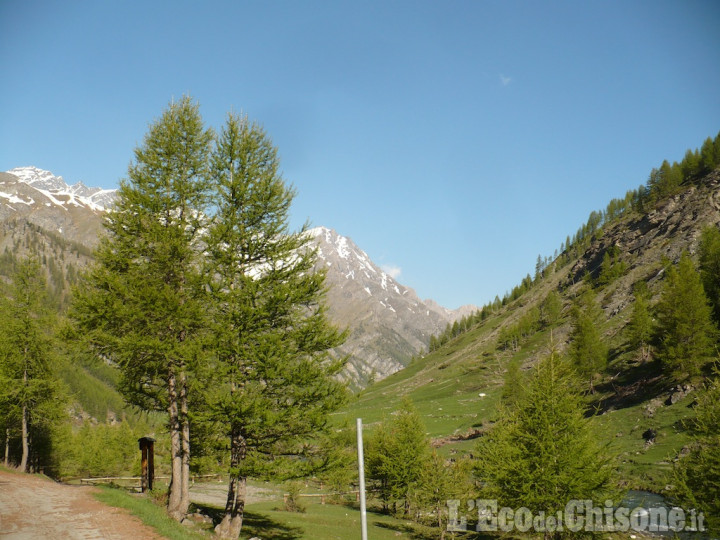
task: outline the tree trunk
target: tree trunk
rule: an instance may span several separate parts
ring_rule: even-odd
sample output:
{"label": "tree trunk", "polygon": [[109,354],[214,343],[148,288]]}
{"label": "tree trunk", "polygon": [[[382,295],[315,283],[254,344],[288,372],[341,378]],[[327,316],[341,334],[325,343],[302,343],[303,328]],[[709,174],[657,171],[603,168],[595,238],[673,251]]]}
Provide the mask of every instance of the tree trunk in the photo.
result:
{"label": "tree trunk", "polygon": [[180,521],[184,518],[187,508],[183,509],[182,508],[183,462],[180,420],[179,416],[176,377],[172,369],[168,377],[168,401],[169,427],[171,443],[171,479],[169,487],[168,502],[167,512],[175,520]]}
{"label": "tree trunk", "polygon": [[[22,407],[21,424],[22,454],[20,466],[20,470],[23,472],[27,472],[29,451],[28,436],[28,417],[27,405],[24,403]],[[23,373],[23,378],[24,386],[27,387],[27,379],[28,381],[27,369],[25,369]]]}
{"label": "tree trunk", "polygon": [[9,467],[9,449],[10,433],[10,429],[6,427],[5,434],[5,444],[4,463],[5,467]]}
{"label": "tree trunk", "polygon": [[190,428],[188,410],[188,397],[187,374],[183,371],[180,375],[179,380],[180,386],[179,390],[180,398],[181,447],[182,453],[182,476],[180,506],[183,516],[186,515],[190,504],[189,490],[190,468]]}
{"label": "tree trunk", "polygon": [[23,472],[27,472],[28,458],[29,453],[28,434],[27,410],[27,406],[23,405],[22,409],[21,430],[22,450],[22,454],[20,466],[20,470]]}
{"label": "tree trunk", "polygon": [[224,517],[220,524],[215,528],[216,535],[220,538],[230,540],[236,540],[239,536],[241,530],[244,513],[244,507],[246,495],[246,477],[238,475],[236,472],[246,455],[246,443],[245,439],[239,432],[237,428],[233,428],[231,439],[231,458],[230,469],[231,471],[227,498]]}

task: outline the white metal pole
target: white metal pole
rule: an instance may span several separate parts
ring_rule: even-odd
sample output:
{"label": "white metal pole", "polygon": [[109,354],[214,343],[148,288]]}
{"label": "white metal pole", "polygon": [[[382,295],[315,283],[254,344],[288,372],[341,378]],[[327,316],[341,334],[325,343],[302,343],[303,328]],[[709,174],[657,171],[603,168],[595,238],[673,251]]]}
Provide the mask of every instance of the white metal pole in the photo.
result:
{"label": "white metal pole", "polygon": [[357,417],[357,435],[358,457],[359,483],[360,506],[361,516],[361,536],[362,540],[367,540],[367,528],[366,505],[364,466],[364,455],[362,429],[362,419]]}

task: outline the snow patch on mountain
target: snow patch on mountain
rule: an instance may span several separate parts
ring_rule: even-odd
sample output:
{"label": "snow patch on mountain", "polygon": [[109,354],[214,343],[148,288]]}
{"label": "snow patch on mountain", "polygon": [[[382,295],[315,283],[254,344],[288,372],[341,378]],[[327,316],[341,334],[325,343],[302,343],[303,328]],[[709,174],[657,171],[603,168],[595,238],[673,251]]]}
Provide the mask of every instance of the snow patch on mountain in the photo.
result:
{"label": "snow patch on mountain", "polygon": [[112,205],[117,189],[90,188],[81,182],[69,186],[61,176],[56,176],[51,172],[32,166],[10,169],[7,173],[11,174],[43,195],[53,204],[65,209],[70,206],[85,207],[101,212],[106,210]]}

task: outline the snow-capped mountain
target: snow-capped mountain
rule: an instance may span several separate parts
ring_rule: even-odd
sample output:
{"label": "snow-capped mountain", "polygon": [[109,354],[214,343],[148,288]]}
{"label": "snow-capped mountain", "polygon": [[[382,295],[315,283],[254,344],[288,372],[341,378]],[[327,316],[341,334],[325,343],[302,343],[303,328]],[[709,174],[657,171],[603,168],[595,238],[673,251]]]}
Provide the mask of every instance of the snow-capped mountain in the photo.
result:
{"label": "snow-capped mountain", "polygon": [[102,228],[101,214],[110,206],[115,195],[115,190],[105,190],[98,188],[89,188],[80,183],[70,186],[61,177],[35,167],[19,167],[5,173],[0,173],[0,221],[11,219],[21,219],[76,242],[89,246],[94,245]]}
{"label": "snow-capped mountain", "polygon": [[[349,337],[339,352],[350,356],[345,375],[357,387],[365,386],[370,379],[378,380],[404,367],[414,356],[426,350],[430,337],[444,329],[447,323],[467,314],[467,310],[450,311],[429,300],[422,301],[412,289],[402,285],[372,262],[368,255],[347,238],[324,226],[308,231],[318,251],[318,267],[327,270],[329,316],[337,325],[350,330]],[[34,167],[22,167],[0,174],[0,250],[17,245],[20,228],[16,224],[29,223],[45,231],[88,247],[95,245],[102,230],[102,215],[112,204],[116,191],[90,188],[79,182],[69,186],[62,177]]]}
{"label": "snow-capped mountain", "polygon": [[464,314],[466,310],[450,311],[431,301],[422,301],[413,290],[399,283],[375,264],[353,241],[326,227],[318,227],[308,231],[317,246],[318,266],[327,272],[329,315],[335,323],[350,328],[350,336],[340,351],[351,356],[346,372],[355,385],[364,386],[370,379],[379,380],[402,368],[416,355],[426,350],[430,337],[444,329],[448,322],[452,322]]}
{"label": "snow-capped mountain", "polygon": [[104,211],[111,205],[116,193],[115,189],[90,188],[79,182],[71,186],[67,185],[62,176],[55,176],[50,172],[30,166],[15,168],[7,172],[17,177],[22,182],[34,188],[48,198],[54,204],[65,207],[69,205],[80,206],[85,206],[93,210]]}

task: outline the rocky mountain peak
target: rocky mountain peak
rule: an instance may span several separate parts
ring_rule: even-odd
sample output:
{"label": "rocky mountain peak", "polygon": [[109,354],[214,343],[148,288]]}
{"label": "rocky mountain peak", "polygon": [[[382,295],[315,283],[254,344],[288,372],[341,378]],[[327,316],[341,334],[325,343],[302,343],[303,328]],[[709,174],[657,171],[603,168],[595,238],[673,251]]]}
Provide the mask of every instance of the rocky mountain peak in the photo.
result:
{"label": "rocky mountain peak", "polygon": [[51,172],[32,166],[14,168],[7,172],[15,177],[21,182],[35,189],[48,200],[50,204],[64,207],[71,206],[85,206],[94,211],[103,211],[110,207],[115,197],[116,189],[89,188],[80,181],[73,185],[68,185],[61,176],[56,176]]}
{"label": "rocky mountain peak", "polygon": [[[454,311],[446,309],[434,302],[421,300],[413,289],[403,285],[373,262],[369,256],[350,239],[327,227],[317,227],[307,232],[317,248],[317,266],[327,271],[328,301],[329,315],[336,325],[350,330],[349,338],[337,353],[350,357],[345,375],[355,387],[363,387],[371,380],[378,380],[404,367],[413,357],[426,351],[431,336],[440,333],[447,325],[465,314],[464,308]],[[69,186],[62,177],[36,167],[19,167],[0,175],[0,223],[25,221],[69,240],[91,247],[95,245],[102,230],[102,215],[112,204],[117,191],[89,187],[81,182]],[[7,236],[4,246],[13,240]]]}
{"label": "rocky mountain peak", "polygon": [[350,329],[350,337],[339,351],[350,356],[346,374],[356,386],[364,386],[369,380],[379,380],[406,366],[413,356],[425,351],[431,336],[440,333],[447,325],[465,314],[465,310],[449,310],[432,301],[422,301],[414,290],[401,284],[372,261],[369,256],[350,239],[326,227],[318,227],[308,231],[317,248],[317,266],[327,271],[329,315],[336,324]]}

